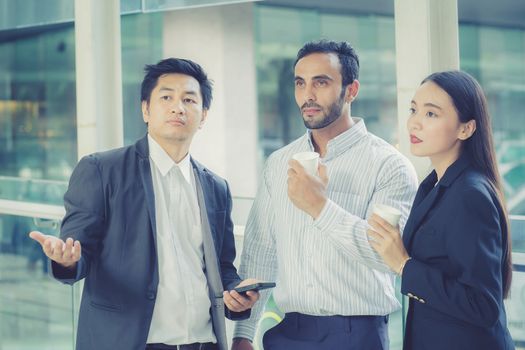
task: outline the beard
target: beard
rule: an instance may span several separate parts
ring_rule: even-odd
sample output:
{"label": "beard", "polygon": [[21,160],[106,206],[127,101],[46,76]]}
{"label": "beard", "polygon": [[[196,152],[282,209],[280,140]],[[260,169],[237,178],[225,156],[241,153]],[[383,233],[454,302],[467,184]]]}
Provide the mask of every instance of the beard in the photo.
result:
{"label": "beard", "polygon": [[310,103],[305,103],[300,109],[311,107],[318,108],[323,112],[321,119],[317,120],[309,120],[303,116],[303,121],[306,128],[311,129],[321,129],[328,126],[338,119],[341,115],[344,104],[345,90],[344,88],[338,99],[328,107],[328,113],[324,112],[326,110],[319,105],[312,102]]}

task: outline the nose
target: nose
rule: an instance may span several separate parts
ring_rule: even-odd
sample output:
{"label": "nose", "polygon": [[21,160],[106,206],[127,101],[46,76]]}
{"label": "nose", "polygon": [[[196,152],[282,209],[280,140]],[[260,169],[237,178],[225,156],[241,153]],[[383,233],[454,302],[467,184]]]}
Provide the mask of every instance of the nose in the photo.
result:
{"label": "nose", "polygon": [[171,111],[171,113],[176,114],[184,114],[185,110],[182,101],[178,100],[174,100],[170,107]]}
{"label": "nose", "polygon": [[420,118],[419,118],[417,113],[414,113],[410,115],[407,121],[407,127],[408,131],[415,130],[419,130],[421,127]]}
{"label": "nose", "polygon": [[312,85],[313,84],[307,84],[304,91],[305,91],[305,93],[304,97],[306,101],[306,102],[315,101],[316,99],[316,97],[314,89]]}

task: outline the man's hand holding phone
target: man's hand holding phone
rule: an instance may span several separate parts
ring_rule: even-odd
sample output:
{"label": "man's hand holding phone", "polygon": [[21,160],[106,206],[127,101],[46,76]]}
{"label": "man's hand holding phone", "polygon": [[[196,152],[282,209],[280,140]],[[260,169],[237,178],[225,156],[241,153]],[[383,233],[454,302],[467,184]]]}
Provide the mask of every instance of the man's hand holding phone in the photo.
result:
{"label": "man's hand holding phone", "polygon": [[259,298],[259,294],[258,291],[262,289],[274,287],[275,283],[266,282],[262,282],[253,278],[244,280],[232,290],[228,291],[224,291],[223,295],[225,304],[228,309],[235,312],[241,312],[252,308],[255,303]]}

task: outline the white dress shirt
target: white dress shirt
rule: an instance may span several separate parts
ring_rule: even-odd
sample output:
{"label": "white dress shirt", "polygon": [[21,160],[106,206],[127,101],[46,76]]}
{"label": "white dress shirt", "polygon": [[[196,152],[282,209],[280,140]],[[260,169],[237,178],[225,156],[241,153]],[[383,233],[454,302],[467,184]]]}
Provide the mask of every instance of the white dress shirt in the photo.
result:
{"label": "white dress shirt", "polygon": [[[410,162],[389,144],[368,132],[362,119],[354,118],[355,123],[350,129],[328,142],[326,156],[320,160],[326,165],[329,179],[327,190],[328,201],[316,221],[292,204],[287,194],[288,162],[296,152],[314,151],[310,130],[302,137],[272,154],[267,161],[259,188],[245,229],[244,246],[239,274],[243,276],[278,282],[273,294],[277,306],[284,312],[297,312],[310,315],[386,315],[399,308],[394,289],[394,275],[369,244],[367,233],[367,221],[376,203],[387,204],[402,211],[401,228],[405,225],[417,187],[417,178],[413,167]],[[246,321],[237,322],[234,337],[253,338],[259,317],[269,292],[262,292],[261,298],[252,311],[252,317]]]}
{"label": "white dress shirt", "polygon": [[[157,251],[159,274],[159,282],[154,310],[147,343],[162,343],[170,345],[178,345],[195,343],[216,342],[212,327],[207,281],[204,273],[203,242],[199,209],[196,196],[195,185],[189,154],[177,165],[149,134],[148,141],[150,156],[150,164],[155,200]],[[191,186],[190,194],[190,198],[175,186]]]}

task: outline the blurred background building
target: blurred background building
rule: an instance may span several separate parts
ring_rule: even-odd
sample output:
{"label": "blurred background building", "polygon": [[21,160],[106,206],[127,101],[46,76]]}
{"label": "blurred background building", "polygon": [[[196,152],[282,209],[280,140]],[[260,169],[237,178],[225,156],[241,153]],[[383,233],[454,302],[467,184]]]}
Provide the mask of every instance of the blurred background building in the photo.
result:
{"label": "blurred background building", "polygon": [[[460,68],[474,75],[485,89],[491,111],[499,165],[503,178],[512,228],[515,275],[511,298],[507,302],[509,327],[518,347],[525,347],[525,2],[518,0],[265,0],[259,1],[181,0],[0,0],[0,350],[57,350],[74,348],[75,323],[81,285],[72,287],[61,285],[48,278],[46,261],[38,246],[26,236],[33,228],[51,234],[58,234],[59,222],[63,214],[62,199],[71,172],[80,156],[108,148],[131,144],[146,133],[140,107],[140,87],[144,66],[169,56],[190,58],[202,64],[215,83],[214,97],[207,124],[196,136],[191,154],[229,181],[234,197],[234,217],[238,250],[242,249],[242,230],[256,190],[260,172],[268,155],[303,134],[305,130],[293,96],[293,62],[298,49],[307,41],[323,38],[350,41],[359,53],[361,91],[352,108],[353,115],[364,117],[369,131],[387,140],[409,156],[404,126],[409,108],[408,99],[420,80],[434,69]],[[403,325],[401,311],[392,316],[390,326],[392,350],[401,348]],[[281,314],[270,301],[261,325],[260,333],[280,320]],[[428,163],[413,160],[421,177],[429,171]]]}

